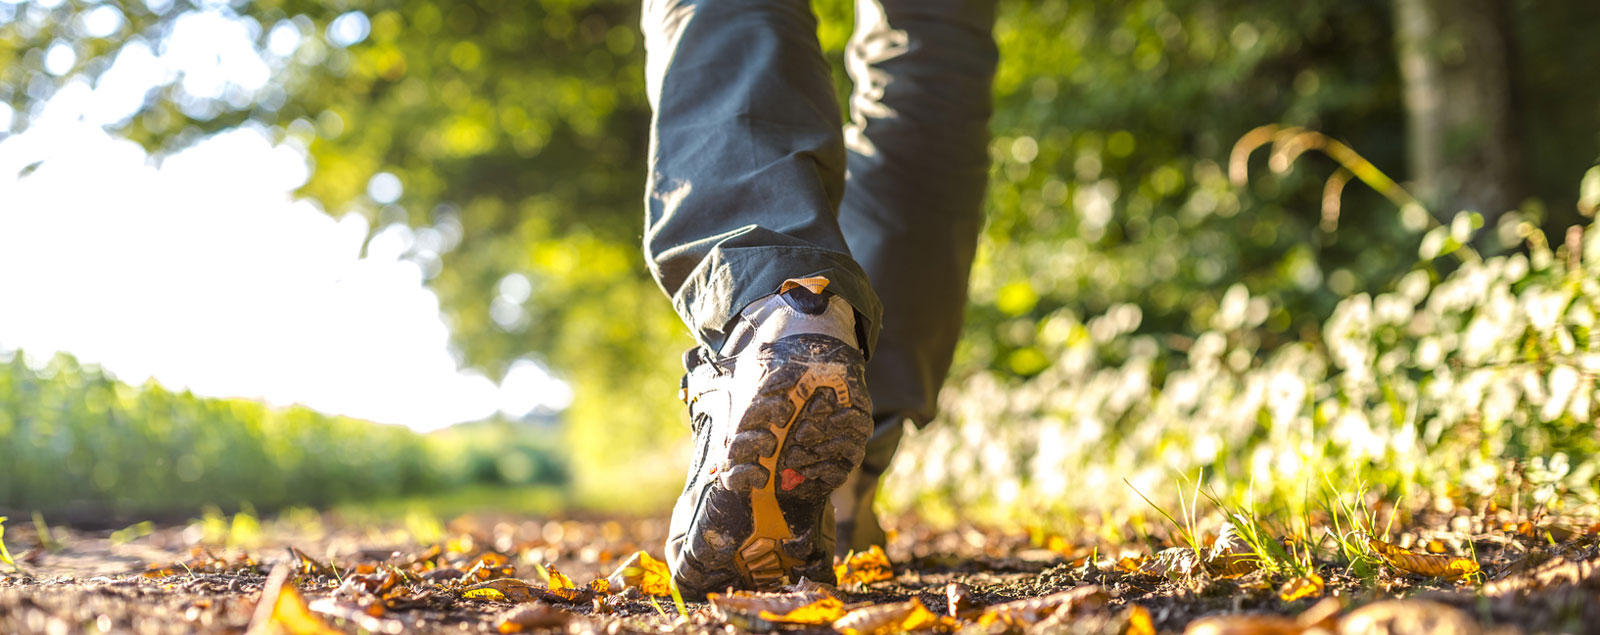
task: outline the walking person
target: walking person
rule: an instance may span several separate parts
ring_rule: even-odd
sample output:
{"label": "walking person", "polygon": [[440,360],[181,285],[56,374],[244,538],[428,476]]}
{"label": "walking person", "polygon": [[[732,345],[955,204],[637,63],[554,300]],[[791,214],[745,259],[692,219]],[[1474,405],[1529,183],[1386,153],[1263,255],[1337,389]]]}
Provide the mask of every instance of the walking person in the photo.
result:
{"label": "walking person", "polygon": [[666,553],[674,579],[683,592],[696,597],[727,588],[769,588],[804,577],[831,583],[833,555],[884,540],[871,506],[879,475],[887,468],[905,423],[929,423],[960,331],[987,178],[991,86],[998,55],[993,38],[994,0],[857,0],[855,29],[845,62],[854,86],[844,124],[809,0],[646,0],[642,16],[652,117],[644,245],[649,268],[698,342],[685,356],[680,395],[689,407],[695,447],[684,492],[675,505]]}

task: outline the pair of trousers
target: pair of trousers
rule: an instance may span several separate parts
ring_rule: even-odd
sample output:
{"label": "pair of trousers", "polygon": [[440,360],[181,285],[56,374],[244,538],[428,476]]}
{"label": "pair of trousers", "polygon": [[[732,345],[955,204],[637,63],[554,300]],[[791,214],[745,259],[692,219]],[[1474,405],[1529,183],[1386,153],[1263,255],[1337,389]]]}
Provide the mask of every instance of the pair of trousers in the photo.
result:
{"label": "pair of trousers", "polygon": [[922,425],[932,419],[962,324],[988,174],[992,81],[999,55],[993,38],[994,0],[856,0],[856,29],[847,49],[846,69],[854,83],[848,127],[843,122],[830,70],[816,36],[818,23],[808,0],[645,0],[642,19],[647,58],[647,89],[653,112],[649,147],[644,248],[649,269],[701,346],[720,349],[732,321],[746,305],[775,292],[785,279],[820,275],[855,308],[880,435],[897,436],[904,419]]}

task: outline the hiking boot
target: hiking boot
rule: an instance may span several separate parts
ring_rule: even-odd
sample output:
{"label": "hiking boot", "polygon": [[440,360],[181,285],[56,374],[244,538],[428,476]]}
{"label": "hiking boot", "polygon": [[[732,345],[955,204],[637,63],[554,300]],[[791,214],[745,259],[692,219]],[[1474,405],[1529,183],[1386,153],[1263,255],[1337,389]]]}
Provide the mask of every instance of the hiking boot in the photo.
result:
{"label": "hiking boot", "polygon": [[775,295],[759,300],[743,311],[723,350],[692,349],[685,356],[686,372],[679,396],[689,405],[696,447],[684,491],[675,506],[666,552],[675,583],[686,596],[697,597],[727,588],[770,589],[805,578],[833,584],[834,524],[829,497],[861,462],[873,426],[870,400],[864,382],[864,356],[857,343],[854,310],[846,301],[825,291],[826,278],[787,280]]}

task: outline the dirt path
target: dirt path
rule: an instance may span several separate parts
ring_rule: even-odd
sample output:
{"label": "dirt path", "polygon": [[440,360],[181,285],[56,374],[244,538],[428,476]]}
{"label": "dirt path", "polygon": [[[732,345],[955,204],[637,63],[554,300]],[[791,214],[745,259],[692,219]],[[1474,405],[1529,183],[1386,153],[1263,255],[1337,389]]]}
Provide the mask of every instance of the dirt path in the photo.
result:
{"label": "dirt path", "polygon": [[[1145,633],[1190,632],[1294,633],[1313,627],[1345,633],[1600,632],[1600,561],[1593,529],[1567,522],[1559,532],[1514,527],[1469,535],[1469,543],[1434,544],[1438,562],[1450,563],[1450,550],[1474,551],[1482,572],[1458,581],[1386,567],[1362,579],[1319,560],[1306,573],[1321,582],[1317,593],[1286,601],[1290,585],[1311,582],[1296,575],[1179,549],[1137,558],[1142,546],[1077,545],[1065,539],[964,529],[938,532],[908,528],[899,532],[888,549],[889,569],[879,569],[871,557],[853,561],[841,587],[792,587],[785,596],[725,597],[715,603],[689,602],[683,618],[669,595],[651,596],[653,570],[648,562],[619,573],[620,564],[641,549],[659,557],[666,527],[661,521],[551,521],[463,516],[444,527],[366,527],[322,517],[264,525],[205,523],[117,534],[56,529],[43,544],[30,526],[11,523],[4,537],[24,571],[0,573],[0,633],[138,632],[145,633],[224,632],[316,632],[327,625],[342,632],[746,632],[883,633],[900,631]],[[1408,538],[1425,555],[1431,533],[1420,529]]]}

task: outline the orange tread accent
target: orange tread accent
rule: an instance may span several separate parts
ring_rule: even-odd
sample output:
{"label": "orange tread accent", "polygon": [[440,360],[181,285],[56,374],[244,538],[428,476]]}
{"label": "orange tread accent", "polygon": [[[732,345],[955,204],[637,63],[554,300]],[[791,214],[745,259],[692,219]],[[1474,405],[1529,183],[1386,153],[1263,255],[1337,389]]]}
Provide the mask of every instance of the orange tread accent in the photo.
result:
{"label": "orange tread accent", "polygon": [[802,563],[783,553],[779,547],[782,541],[792,540],[794,536],[776,499],[777,465],[792,427],[817,388],[825,386],[833,388],[840,408],[849,408],[851,402],[843,364],[827,364],[825,369],[814,365],[810,366],[789,392],[788,397],[794,406],[792,415],[781,424],[773,424],[768,427],[778,440],[772,455],[757,458],[758,463],[767,469],[768,477],[764,485],[750,492],[753,522],[752,533],[741,546],[735,559],[751,581],[759,586],[774,586],[781,582],[784,572]]}
{"label": "orange tread accent", "polygon": [[788,279],[781,284],[778,293],[781,294],[797,287],[805,287],[814,294],[820,295],[825,289],[830,282],[826,277],[818,277],[800,278]]}

